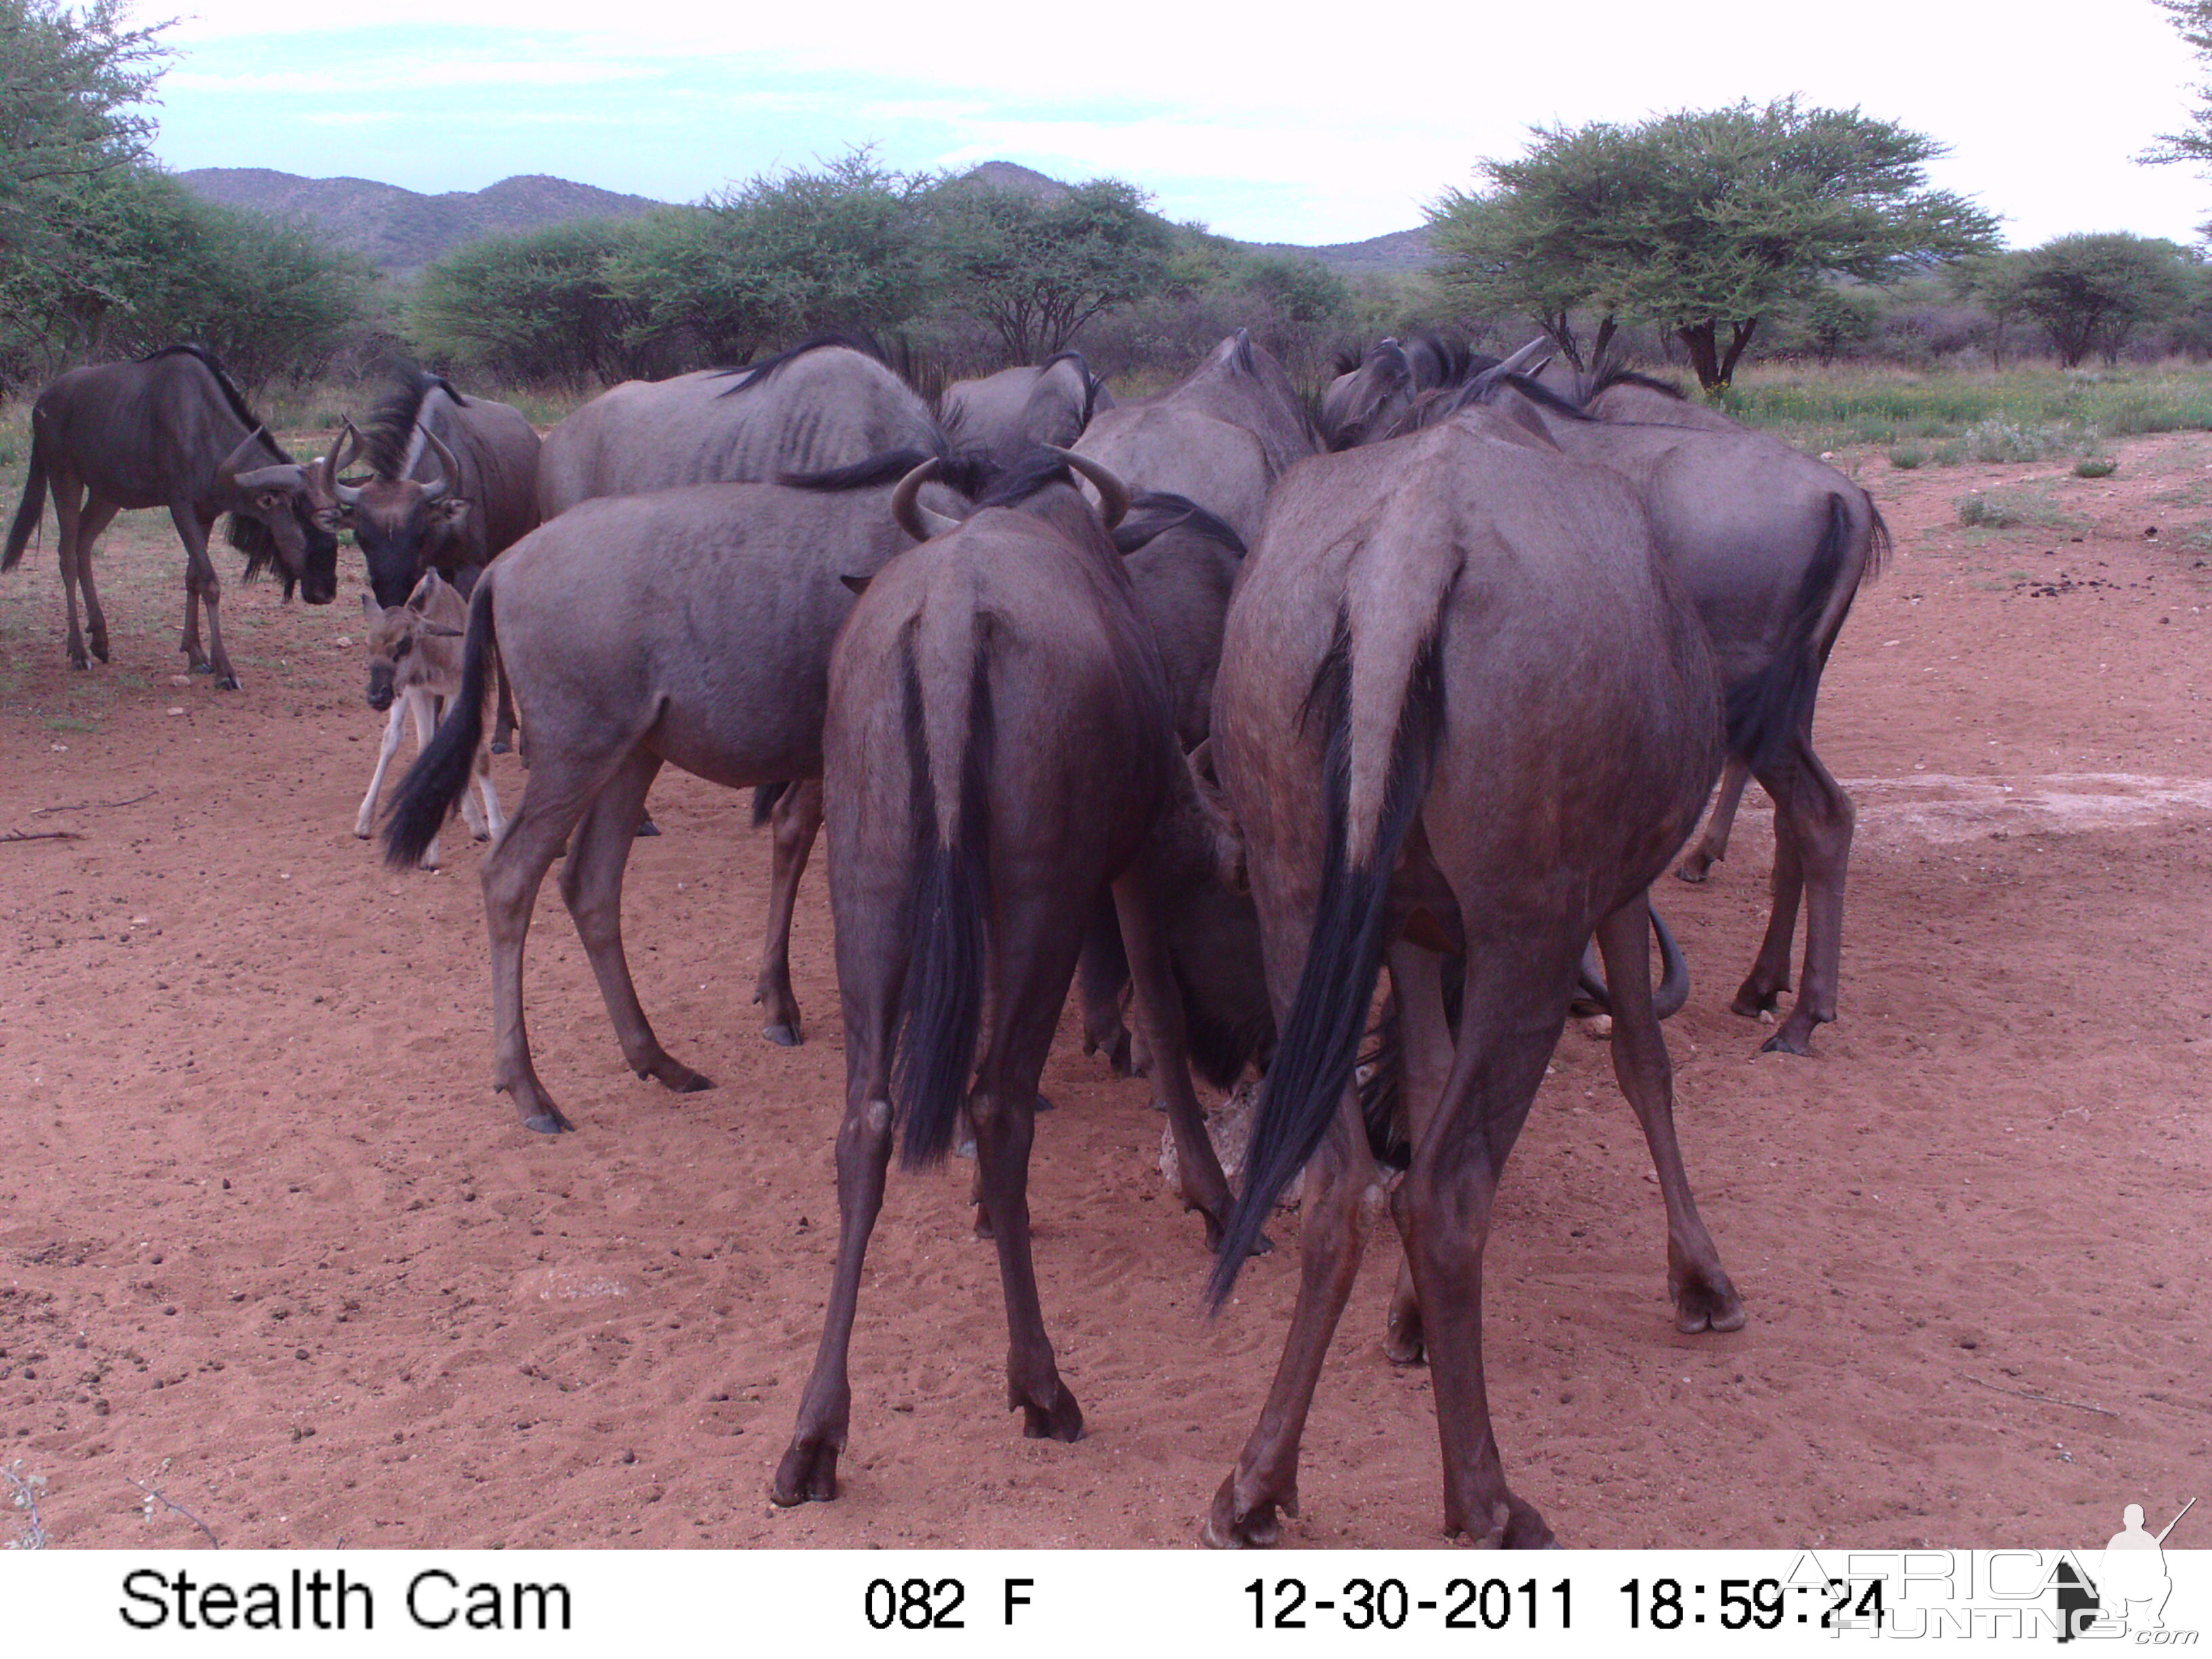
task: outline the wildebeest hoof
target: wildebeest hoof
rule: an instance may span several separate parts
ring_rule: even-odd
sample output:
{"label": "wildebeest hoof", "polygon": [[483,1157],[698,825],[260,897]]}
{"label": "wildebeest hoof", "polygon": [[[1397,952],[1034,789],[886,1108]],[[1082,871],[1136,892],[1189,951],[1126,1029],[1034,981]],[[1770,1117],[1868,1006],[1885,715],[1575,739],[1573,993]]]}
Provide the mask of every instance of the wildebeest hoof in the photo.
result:
{"label": "wildebeest hoof", "polygon": [[823,1439],[800,1436],[793,1440],[781,1462],[770,1491],[771,1502],[781,1507],[793,1507],[805,1502],[833,1502],[837,1496],[836,1466],[839,1449]]}
{"label": "wildebeest hoof", "polygon": [[1033,1114],[1042,1114],[1052,1112],[1057,1109],[1054,1101],[1039,1091],[1033,1097]]}
{"label": "wildebeest hoof", "polygon": [[239,691],[243,690],[242,682],[234,672],[217,678],[214,688],[220,690]]}
{"label": "wildebeest hoof", "polygon": [[659,1059],[637,1072],[640,1079],[656,1079],[672,1091],[682,1093],[698,1092],[714,1087],[710,1079],[663,1054]]}
{"label": "wildebeest hoof", "polygon": [[1514,1498],[1491,1504],[1488,1525],[1480,1533],[1465,1522],[1448,1523],[1446,1534],[1464,1534],[1474,1548],[1533,1549],[1559,1547],[1556,1538],[1536,1510],[1519,1498]]}
{"label": "wildebeest hoof", "polygon": [[489,745],[489,752],[495,754],[504,754],[511,752],[512,744],[505,741],[495,739]]}
{"label": "wildebeest hoof", "polygon": [[[1236,1476],[1233,1471],[1217,1492],[1207,1519],[1201,1528],[1200,1537],[1205,1547],[1217,1549],[1273,1548],[1280,1541],[1282,1528],[1277,1504],[1270,1499],[1255,1504],[1249,1513],[1237,1514],[1235,1496]],[[1295,1498],[1288,1504],[1291,1513],[1296,1514]]]}
{"label": "wildebeest hoof", "polygon": [[649,815],[641,818],[635,835],[638,838],[658,837],[662,832]]}
{"label": "wildebeest hoof", "polygon": [[1083,1418],[1079,1405],[1064,1384],[1058,1386],[1056,1398],[1047,1407],[1023,1401],[1024,1437],[1031,1439],[1048,1438],[1072,1443],[1083,1437]]}
{"label": "wildebeest hoof", "polygon": [[535,1133],[550,1135],[573,1131],[574,1125],[557,1110],[550,1109],[538,1114],[525,1116],[522,1120],[523,1127]]}
{"label": "wildebeest hoof", "polygon": [[1700,855],[1694,854],[1681,864],[1674,872],[1680,880],[1692,884],[1703,884],[1708,880],[1711,861]]}
{"label": "wildebeest hoof", "polygon": [[1755,1018],[1764,1013],[1771,1013],[1778,1005],[1780,991],[1759,991],[1748,984],[1739,991],[1730,1006],[1732,1012],[1744,1018]]}
{"label": "wildebeest hoof", "polygon": [[1394,1313],[1387,1321],[1382,1348],[1385,1357],[1394,1366],[1408,1367],[1424,1364],[1425,1358],[1425,1339],[1417,1310],[1408,1317]]}
{"label": "wildebeest hoof", "polygon": [[198,674],[208,674],[212,672],[212,664],[210,660],[204,658],[194,658],[190,660],[188,665],[188,672]]}
{"label": "wildebeest hoof", "polygon": [[1709,1277],[1701,1273],[1688,1277],[1674,1291],[1677,1330],[1688,1335],[1702,1332],[1729,1333],[1744,1328],[1748,1316],[1736,1291],[1724,1273]]}
{"label": "wildebeest hoof", "polygon": [[1761,1047],[1761,1053],[1780,1053],[1809,1058],[1809,1033],[1799,1034],[1793,1021],[1782,1025]]}
{"label": "wildebeest hoof", "polygon": [[92,640],[90,647],[92,654],[104,664],[110,661],[110,654],[108,643],[105,638],[95,635]]}
{"label": "wildebeest hoof", "polygon": [[779,1046],[789,1048],[802,1046],[800,1035],[793,1024],[780,1022],[764,1026],[762,1034],[766,1040]]}

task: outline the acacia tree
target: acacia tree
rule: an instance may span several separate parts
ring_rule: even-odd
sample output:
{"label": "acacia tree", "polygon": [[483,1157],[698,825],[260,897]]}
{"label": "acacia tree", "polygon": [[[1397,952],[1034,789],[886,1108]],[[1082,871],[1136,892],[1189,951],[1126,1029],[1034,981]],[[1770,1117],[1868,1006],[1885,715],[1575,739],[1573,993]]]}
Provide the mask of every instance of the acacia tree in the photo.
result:
{"label": "acacia tree", "polygon": [[1165,222],[1146,210],[1144,193],[1120,179],[1093,179],[1050,200],[963,178],[938,188],[930,203],[938,258],[950,304],[991,326],[1016,362],[1035,362],[1065,348],[1085,323],[1102,313],[1158,292],[1167,285],[1175,234]]}
{"label": "acacia tree", "polygon": [[[2191,114],[2191,124],[2179,132],[2159,135],[2155,146],[2136,159],[2148,163],[2160,164],[2185,161],[2203,165],[2212,164],[2212,82],[2196,88],[2197,102]],[[2212,0],[2155,0],[2160,9],[2167,12],[2177,32],[2202,60],[2212,63]]]}
{"label": "acacia tree", "polygon": [[2184,249],[2170,241],[2114,233],[2069,235],[2011,258],[2018,307],[2045,329],[2063,367],[2073,368],[2094,349],[2112,362],[2138,326],[2177,315],[2189,304],[2192,272]]}
{"label": "acacia tree", "polygon": [[1778,307],[1811,302],[1824,280],[1842,275],[1875,284],[1995,244],[1995,219],[1960,195],[1926,188],[1926,163],[1943,152],[1932,139],[1854,110],[1802,109],[1795,99],[1661,116],[1630,127],[1604,122],[1579,129],[1538,129],[1525,156],[1481,165],[1490,189],[1477,195],[1450,192],[1429,210],[1448,291],[1462,303],[1508,304],[1537,318],[1572,360],[1581,358],[1566,323],[1577,309],[1597,313],[1601,343],[1617,317],[1643,319],[1674,331],[1709,393],[1725,387],[1762,320]]}

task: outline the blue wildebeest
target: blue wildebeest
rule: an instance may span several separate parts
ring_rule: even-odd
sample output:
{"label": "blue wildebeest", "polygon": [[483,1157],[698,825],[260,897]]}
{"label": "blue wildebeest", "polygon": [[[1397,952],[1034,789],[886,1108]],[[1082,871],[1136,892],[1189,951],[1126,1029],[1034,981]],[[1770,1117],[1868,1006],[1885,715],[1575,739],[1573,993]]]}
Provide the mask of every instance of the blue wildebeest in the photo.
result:
{"label": "blue wildebeest", "polygon": [[1074,444],[1096,414],[1115,407],[1115,401],[1079,350],[1057,353],[1039,366],[1010,368],[981,379],[956,382],[947,387],[939,401],[939,417],[949,451],[955,457],[978,457],[1002,473],[1018,463],[1039,444],[1064,447]]}
{"label": "blue wildebeest", "polygon": [[833,1499],[851,1416],[848,1355],[865,1255],[899,1124],[909,1168],[941,1158],[963,1110],[974,1131],[982,1202],[999,1255],[1008,1322],[1007,1398],[1030,1437],[1078,1438],[1083,1414],[1059,1373],[1042,1319],[1030,1255],[1026,1182],[1039,1076],[1099,892],[1109,891],[1127,944],[1139,1023],[1152,1045],[1184,1174],[1186,1201],[1204,1212],[1213,1238],[1228,1196],[1185,1070],[1185,1004],[1200,988],[1178,979],[1175,944],[1193,894],[1213,888],[1222,872],[1220,827],[1179,750],[1161,656],[1109,532],[1128,501],[1118,480],[1085,457],[1061,451],[1101,496],[1103,520],[1055,467],[1018,472],[964,522],[917,518],[913,529],[935,537],[875,574],[834,651],[824,747],[831,889],[846,1036],[848,1097],[837,1145],[840,1241],[821,1345],[771,1495],[778,1504]]}
{"label": "blue wildebeest", "polygon": [[538,460],[538,489],[540,516],[548,521],[585,499],[645,493],[699,483],[769,481],[786,474],[822,472],[892,452],[938,453],[942,439],[927,402],[897,372],[864,346],[841,337],[822,337],[744,368],[701,371],[657,382],[626,381],[581,406],[548,434]]}
{"label": "blue wildebeest", "polygon": [[[535,482],[540,442],[526,418],[512,405],[463,395],[442,377],[408,368],[358,430],[349,422],[315,475],[321,510],[353,531],[379,605],[387,609],[404,603],[425,571],[434,570],[466,597],[482,568],[538,523]],[[366,461],[370,475],[356,483],[338,476],[355,460]]]}
{"label": "blue wildebeest", "polygon": [[[457,697],[462,684],[460,646],[467,617],[466,604],[458,591],[432,570],[424,572],[413,591],[399,606],[381,607],[373,593],[362,594],[368,668],[366,699],[371,709],[390,713],[373,775],[357,812],[354,834],[363,840],[371,836],[375,807],[388,767],[400,743],[404,720],[412,716],[418,755],[428,747],[445,708]],[[465,793],[460,809],[475,838],[488,841],[505,826],[486,751],[479,747],[471,769],[478,802]],[[423,869],[436,869],[440,861],[434,833],[419,862]]]}
{"label": "blue wildebeest", "polygon": [[1877,572],[1890,537],[1869,496],[1840,473],[1777,440],[1683,404],[1656,383],[1613,376],[1589,384],[1588,410],[1514,371],[1536,343],[1503,363],[1404,402],[1385,432],[1413,432],[1480,401],[1573,457],[1613,471],[1633,489],[1648,514],[1662,556],[1690,597],[1713,642],[1727,695],[1730,754],[1776,800],[1777,852],[1772,910],[1759,953],[1731,1006],[1749,1018],[1772,1012],[1790,982],[1790,953],[1801,896],[1808,911],[1802,983],[1796,1003],[1765,1048],[1803,1055],[1814,1027],[1836,1018],[1844,883],[1855,814],[1849,799],[1812,750],[1811,729],[1820,675],[1861,582]]}
{"label": "blue wildebeest", "polygon": [[[1671,1073],[1650,994],[1646,890],[1689,832],[1722,762],[1721,699],[1712,651],[1693,611],[1660,566],[1650,527],[1630,489],[1609,471],[1571,460],[1521,424],[1475,405],[1413,436],[1302,464],[1279,487],[1230,610],[1212,716],[1212,756],[1241,832],[1281,1036],[1260,1095],[1245,1181],[1211,1286],[1221,1299],[1283,1185],[1305,1166],[1298,1304],[1266,1407],[1204,1526],[1217,1546],[1273,1543],[1279,1510],[1297,1510],[1298,1448],[1313,1392],[1370,1228],[1387,1206],[1403,1234],[1432,1366],[1448,1529],[1488,1544],[1542,1544],[1551,1538],[1540,1514],[1509,1488],[1492,1428],[1482,1363],[1480,1268],[1497,1186],[1566,1016],[1585,942],[1596,932],[1613,985],[1614,1063],[1668,1188],[1670,1277],[1680,1319],[1726,1323],[1741,1310],[1689,1195],[1672,1128]],[[1406,1031],[1411,1167],[1386,1200],[1352,1085],[1356,1050],[1386,956]],[[1455,948],[1467,962],[1455,1009],[1445,1007],[1440,960],[1414,939]]]}
{"label": "blue wildebeest", "polygon": [[[65,373],[43,390],[33,405],[31,451],[25,490],[0,555],[0,571],[14,568],[39,524],[45,495],[52,495],[68,621],[67,655],[77,669],[89,666],[76,604],[82,592],[93,656],[108,660],[108,632],[92,573],[94,544],[118,510],[166,507],[186,550],[185,603],[180,647],[194,672],[212,672],[221,690],[240,687],[222,643],[219,618],[220,584],[207,548],[216,519],[228,513],[230,543],[246,555],[246,580],[274,565],[289,599],[295,587],[309,604],[329,604],[337,590],[335,535],[312,520],[303,467],[278,446],[214,356],[200,346],[165,347],[135,362],[83,367]],[[207,621],[208,649],[200,647],[200,611]]]}

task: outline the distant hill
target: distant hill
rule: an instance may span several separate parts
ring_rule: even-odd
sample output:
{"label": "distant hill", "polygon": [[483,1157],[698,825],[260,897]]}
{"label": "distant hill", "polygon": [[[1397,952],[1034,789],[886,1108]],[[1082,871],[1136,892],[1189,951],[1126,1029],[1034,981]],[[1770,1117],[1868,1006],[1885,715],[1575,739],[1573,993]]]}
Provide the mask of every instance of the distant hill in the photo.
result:
{"label": "distant hill", "polygon": [[411,275],[454,249],[491,235],[532,230],[579,220],[635,217],[666,204],[544,175],[514,176],[478,191],[425,195],[386,184],[352,178],[313,179],[272,170],[252,168],[204,168],[178,173],[179,180],[200,197],[226,204],[309,223],[325,231],[337,246],[359,252],[391,275]]}
{"label": "distant hill", "polygon": [[[259,168],[202,168],[177,174],[180,182],[204,198],[316,226],[338,246],[357,252],[389,275],[410,276],[455,249],[489,236],[533,230],[582,219],[630,219],[668,204],[544,175],[516,175],[479,191],[427,195],[356,177],[314,179]],[[1347,277],[1425,270],[1435,258],[1425,228],[1413,228],[1352,243],[1323,246],[1237,243],[1255,252],[1311,258]],[[982,162],[963,177],[969,182],[1052,201],[1066,193],[1070,186],[1033,169],[1006,161]]]}

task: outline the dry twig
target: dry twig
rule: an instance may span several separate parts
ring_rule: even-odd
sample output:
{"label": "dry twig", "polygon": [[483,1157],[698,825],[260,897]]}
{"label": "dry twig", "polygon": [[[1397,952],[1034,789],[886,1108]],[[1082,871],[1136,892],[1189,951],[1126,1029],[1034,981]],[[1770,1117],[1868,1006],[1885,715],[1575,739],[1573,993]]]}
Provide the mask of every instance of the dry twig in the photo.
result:
{"label": "dry twig", "polygon": [[33,816],[45,816],[70,811],[112,809],[138,804],[158,792],[150,788],[138,796],[122,800],[105,802],[83,802],[34,810]]}
{"label": "dry twig", "polygon": [[1991,1390],[2039,1402],[2056,1404],[2118,1419],[2119,1413],[2097,1406],[2032,1391],[2005,1388],[1969,1375],[1966,1380]]}
{"label": "dry twig", "polygon": [[218,1539],[210,1528],[198,1516],[150,1485],[131,1479],[130,1483],[139,1489],[145,1496],[144,1508],[147,1520],[151,1521],[154,1504],[157,1503],[189,1521],[206,1537],[211,1548],[219,1550],[222,1547]]}
{"label": "dry twig", "polygon": [[24,842],[44,840],[83,839],[82,833],[73,830],[63,830],[36,832],[9,830],[0,834],[0,843],[11,842]]}

